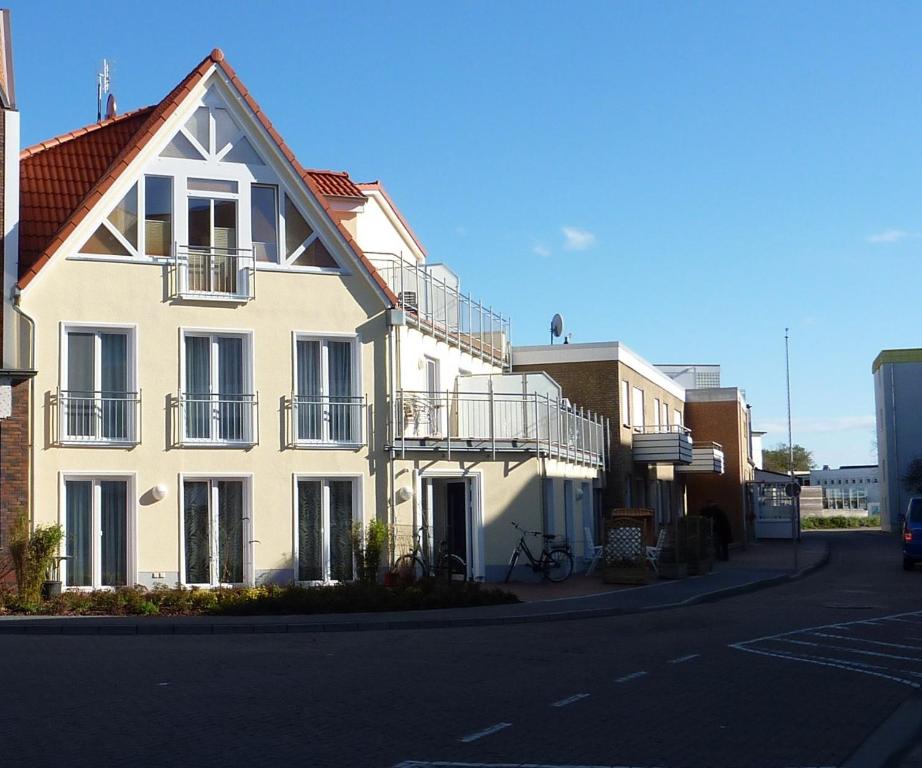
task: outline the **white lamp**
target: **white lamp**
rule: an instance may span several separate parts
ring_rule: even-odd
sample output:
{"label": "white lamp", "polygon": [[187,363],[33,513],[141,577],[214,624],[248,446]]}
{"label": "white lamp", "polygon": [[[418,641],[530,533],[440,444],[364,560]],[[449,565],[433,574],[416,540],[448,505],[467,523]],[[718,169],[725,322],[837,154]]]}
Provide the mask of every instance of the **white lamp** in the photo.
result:
{"label": "white lamp", "polygon": [[414,492],[412,487],[408,486],[403,486],[397,490],[396,494],[396,498],[399,503],[405,502],[413,498]]}
{"label": "white lamp", "polygon": [[168,488],[165,484],[161,483],[154,486],[151,490],[151,495],[154,500],[158,501],[162,500],[167,496],[168,492]]}

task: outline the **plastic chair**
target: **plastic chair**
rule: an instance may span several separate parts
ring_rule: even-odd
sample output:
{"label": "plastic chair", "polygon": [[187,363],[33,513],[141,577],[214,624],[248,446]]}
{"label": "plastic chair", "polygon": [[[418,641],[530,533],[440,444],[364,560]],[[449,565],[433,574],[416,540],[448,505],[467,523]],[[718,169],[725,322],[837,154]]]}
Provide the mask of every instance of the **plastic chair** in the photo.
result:
{"label": "plastic chair", "polygon": [[603,549],[603,545],[595,545],[591,529],[588,527],[584,527],[585,549],[585,556],[590,557],[591,560],[586,572],[586,576],[591,575],[602,556]]}
{"label": "plastic chair", "polygon": [[662,527],[659,532],[656,545],[646,547],[646,560],[652,567],[654,571],[658,576],[658,561],[663,547],[665,543],[666,535],[666,531],[665,527]]}

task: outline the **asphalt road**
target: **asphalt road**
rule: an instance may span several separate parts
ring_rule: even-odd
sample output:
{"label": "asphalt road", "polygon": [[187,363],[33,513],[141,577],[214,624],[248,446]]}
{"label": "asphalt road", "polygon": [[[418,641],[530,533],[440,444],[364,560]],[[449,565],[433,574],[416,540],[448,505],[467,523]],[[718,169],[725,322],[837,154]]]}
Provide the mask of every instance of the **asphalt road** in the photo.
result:
{"label": "asphalt road", "polygon": [[[463,629],[296,635],[105,637],[0,636],[0,766],[17,766],[357,766],[377,768],[471,765],[738,767],[841,766],[901,704],[914,701],[922,680],[922,572],[903,572],[896,538],[877,532],[824,534],[833,544],[829,566],[800,581],[704,605],[616,618]],[[899,729],[908,744],[916,725]]]}

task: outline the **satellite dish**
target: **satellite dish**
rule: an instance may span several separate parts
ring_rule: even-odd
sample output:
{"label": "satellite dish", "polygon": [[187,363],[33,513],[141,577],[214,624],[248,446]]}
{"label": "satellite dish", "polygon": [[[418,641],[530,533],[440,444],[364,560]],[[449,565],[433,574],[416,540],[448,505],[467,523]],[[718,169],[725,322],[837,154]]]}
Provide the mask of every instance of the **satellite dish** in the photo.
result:
{"label": "satellite dish", "polygon": [[106,117],[107,119],[115,117],[117,113],[117,103],[115,95],[109,92],[106,105]]}
{"label": "satellite dish", "polygon": [[553,344],[554,338],[558,338],[563,334],[564,322],[562,316],[558,313],[553,316],[550,327],[551,339],[551,344]]}

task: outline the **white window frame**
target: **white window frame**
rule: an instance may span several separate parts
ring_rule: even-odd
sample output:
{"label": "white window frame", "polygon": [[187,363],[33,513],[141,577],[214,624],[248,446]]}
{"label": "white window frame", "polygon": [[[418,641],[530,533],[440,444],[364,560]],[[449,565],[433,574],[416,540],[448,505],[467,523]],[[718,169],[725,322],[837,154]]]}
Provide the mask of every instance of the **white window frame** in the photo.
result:
{"label": "white window frame", "polygon": [[104,481],[126,481],[126,547],[126,586],[133,586],[138,583],[137,562],[137,513],[136,472],[87,471],[61,471],[59,475],[59,522],[65,538],[61,548],[66,554],[67,518],[67,508],[66,485],[67,481],[92,482],[92,529],[95,533],[91,540],[92,582],[90,586],[68,584],[68,562],[65,558],[60,561],[59,577],[66,589],[76,589],[81,591],[104,590],[114,590],[114,587],[102,585],[101,542],[102,531],[101,524],[101,490],[100,483]]}
{"label": "white window frame", "polygon": [[[350,342],[352,350],[352,376],[351,389],[355,398],[363,396],[363,384],[361,345],[361,335],[356,333],[301,331],[292,331],[292,381],[291,392],[296,396],[300,395],[298,388],[298,341],[318,341],[321,345],[321,397],[329,397],[329,356],[327,342]],[[297,422],[293,424],[293,441],[300,446],[353,449],[357,446],[365,444],[366,429],[365,420],[368,416],[364,407],[359,410],[358,440],[354,442],[334,442],[330,437],[328,420],[324,419],[323,434],[319,440],[299,439],[297,432]]]}
{"label": "white window frame", "polygon": [[674,409],[673,414],[674,422],[674,426],[680,429],[683,425],[682,415],[681,411]]}
{"label": "white window frame", "polygon": [[[330,578],[330,482],[347,480],[352,482],[353,525],[357,524],[361,526],[363,541],[366,525],[363,502],[364,498],[364,475],[357,473],[322,472],[324,473],[294,473],[292,477],[292,546],[293,560],[292,581],[304,585],[341,583]],[[299,580],[299,530],[298,485],[300,481],[321,482],[321,502],[322,544],[321,567],[323,578],[319,580]],[[357,565],[353,553],[353,579],[358,580]]]}
{"label": "white window frame", "polygon": [[[645,396],[643,389],[632,385],[631,393],[632,397],[631,408],[632,427],[637,431],[643,431],[645,416],[645,404],[644,400]],[[638,402],[640,406],[640,415],[636,414]],[[637,422],[639,415],[640,423]]]}
{"label": "white window frame", "polygon": [[[70,332],[94,334],[94,391],[98,391],[101,383],[101,333],[122,333],[127,336],[126,351],[127,356],[126,367],[128,375],[127,392],[133,392],[140,399],[139,377],[138,332],[137,324],[118,324],[81,321],[62,321],[59,326],[59,368],[58,385],[59,391],[68,391],[69,384],[67,380],[69,363],[68,350],[68,336]],[[70,439],[65,435],[65,428],[63,424],[58,424],[58,436],[61,443],[67,445],[77,445],[89,447],[122,447],[140,444],[142,409],[131,406],[129,410],[134,420],[132,434],[125,440],[99,438],[94,440]]]}
{"label": "white window frame", "polygon": [[[180,584],[187,587],[199,587],[214,588],[224,586],[251,586],[255,584],[255,543],[253,513],[253,473],[180,473],[178,482],[179,558],[179,576]],[[243,532],[243,573],[244,581],[239,584],[230,584],[219,582],[214,578],[217,573],[217,559],[213,548],[209,564],[211,581],[207,583],[188,582],[186,578],[184,508],[184,486],[187,481],[192,482],[209,482],[209,537],[213,546],[217,531],[218,506],[217,499],[217,481],[243,481],[243,508],[242,512]]]}
{"label": "white window frame", "polygon": [[653,425],[659,430],[661,423],[661,403],[660,399],[655,397],[653,400]]}
{"label": "white window frame", "polygon": [[244,378],[250,394],[253,398],[251,409],[250,440],[222,440],[216,437],[216,428],[220,421],[217,417],[213,417],[211,438],[190,438],[186,436],[186,422],[180,410],[179,437],[180,444],[186,446],[205,446],[210,447],[221,446],[236,447],[256,445],[258,441],[258,396],[255,386],[255,351],[254,334],[252,330],[202,328],[190,328],[180,327],[179,362],[179,393],[181,397],[186,395],[186,337],[209,337],[211,342],[210,369],[210,394],[214,395],[218,376],[217,338],[244,338]]}
{"label": "white window frame", "polygon": [[622,400],[621,416],[622,426],[630,429],[632,425],[631,420],[631,386],[629,380],[621,380],[621,402]]}

